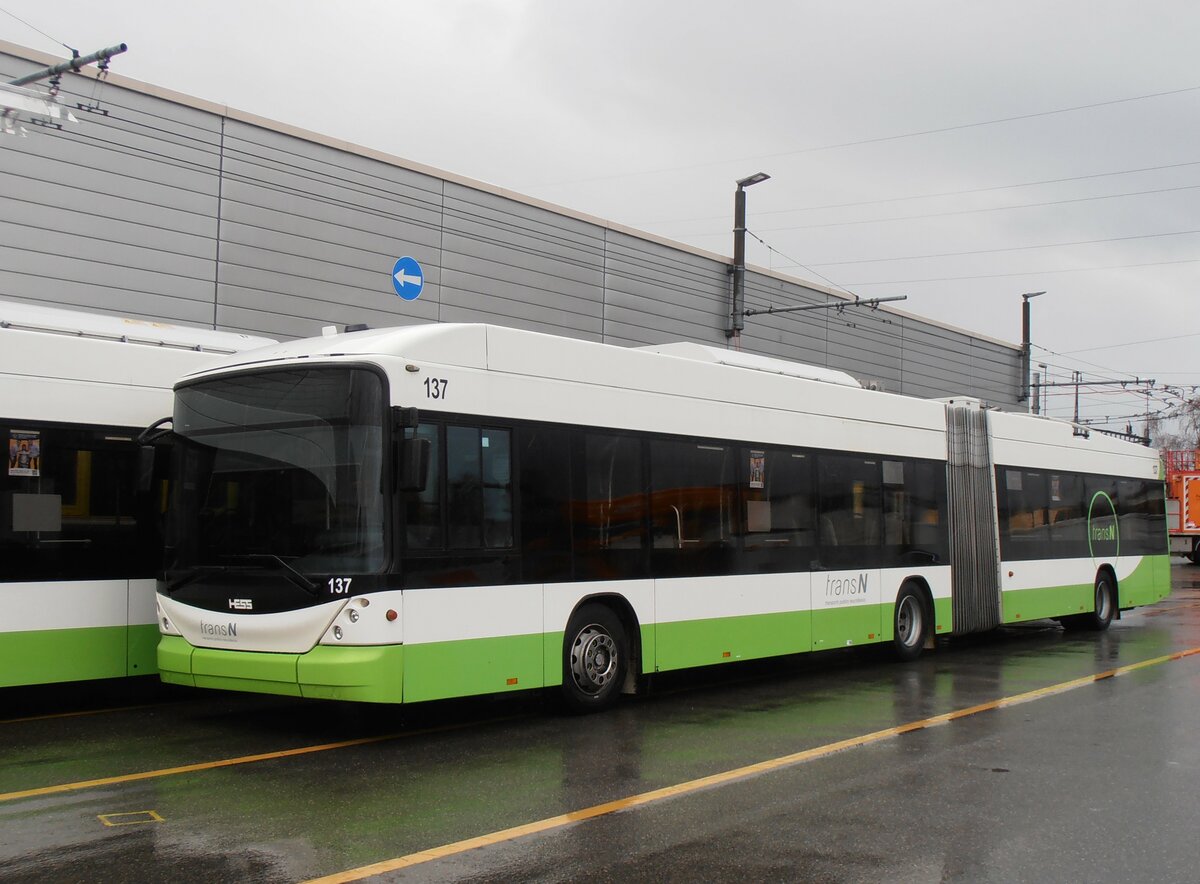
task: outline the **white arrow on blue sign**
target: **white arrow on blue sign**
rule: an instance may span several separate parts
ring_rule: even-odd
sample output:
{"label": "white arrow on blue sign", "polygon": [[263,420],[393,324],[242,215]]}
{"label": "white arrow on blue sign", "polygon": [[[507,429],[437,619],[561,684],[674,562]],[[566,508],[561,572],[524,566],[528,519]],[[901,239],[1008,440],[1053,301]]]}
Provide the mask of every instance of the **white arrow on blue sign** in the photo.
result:
{"label": "white arrow on blue sign", "polygon": [[424,283],[424,276],[422,268],[416,260],[411,257],[406,256],[398,259],[393,268],[392,275],[393,286],[398,296],[407,301],[415,300],[420,296]]}

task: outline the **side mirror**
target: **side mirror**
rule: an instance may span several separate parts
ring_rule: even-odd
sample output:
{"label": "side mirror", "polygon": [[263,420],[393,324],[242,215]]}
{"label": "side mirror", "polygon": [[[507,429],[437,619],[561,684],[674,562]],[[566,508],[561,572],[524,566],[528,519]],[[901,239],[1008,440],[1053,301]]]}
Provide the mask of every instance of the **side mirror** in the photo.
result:
{"label": "side mirror", "polygon": [[138,450],[137,471],[137,481],[136,488],[139,493],[147,493],[152,489],[157,457],[157,449],[152,445],[141,445]]}
{"label": "side mirror", "polygon": [[169,439],[172,431],[165,426],[172,423],[173,418],[169,416],[156,421],[140,433],[136,440],[139,448],[137,466],[137,492],[148,493],[152,488],[158,457],[158,443],[165,439]]}
{"label": "side mirror", "polygon": [[398,490],[405,492],[423,492],[427,486],[432,444],[429,438],[411,438],[403,440],[398,465]]}

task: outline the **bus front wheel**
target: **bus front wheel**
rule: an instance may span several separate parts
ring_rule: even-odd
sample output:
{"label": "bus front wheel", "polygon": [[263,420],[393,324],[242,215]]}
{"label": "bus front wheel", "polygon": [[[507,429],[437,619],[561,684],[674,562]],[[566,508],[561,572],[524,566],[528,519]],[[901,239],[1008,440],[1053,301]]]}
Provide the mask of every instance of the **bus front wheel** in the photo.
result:
{"label": "bus front wheel", "polygon": [[583,713],[603,710],[614,702],[624,681],[629,659],[628,644],[621,621],[610,608],[597,604],[587,604],[577,610],[570,620],[564,635],[562,693],[565,704],[570,711]]}
{"label": "bus front wheel", "polygon": [[913,660],[919,657],[927,639],[930,621],[922,595],[913,585],[906,585],[901,590],[894,609],[893,651],[898,658],[906,661]]}

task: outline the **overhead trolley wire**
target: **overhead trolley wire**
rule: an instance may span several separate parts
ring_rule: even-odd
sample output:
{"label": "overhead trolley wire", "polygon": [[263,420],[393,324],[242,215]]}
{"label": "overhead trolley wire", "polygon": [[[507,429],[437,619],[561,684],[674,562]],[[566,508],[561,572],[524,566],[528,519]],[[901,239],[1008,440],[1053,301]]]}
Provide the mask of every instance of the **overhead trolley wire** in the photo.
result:
{"label": "overhead trolley wire", "polygon": [[1071,241],[953,252],[895,256],[890,257],[822,262],[817,262],[811,265],[823,267],[877,263],[950,257],[958,257],[1075,246],[1099,244],[1200,234],[1200,229],[1134,235],[1097,239]]}
{"label": "overhead trolley wire", "polygon": [[728,158],[681,166],[663,167],[635,172],[573,179],[544,183],[536,186],[549,187],[570,184],[585,183],[708,168],[735,163],[752,162],[866,145],[876,144],[1045,117],[1200,91],[1200,85],[1042,111],[876,137],[827,144],[754,155]]}
{"label": "overhead trolley wire", "polygon": [[[795,207],[787,209],[767,210],[755,210],[756,218],[800,212],[860,207],[926,199],[969,195],[1061,183],[1065,183],[1195,166],[1200,164],[1199,160],[1140,168],[1002,185],[996,185],[979,188],[918,194],[878,199]],[[701,221],[726,221],[726,215],[658,220],[644,223],[661,225]]]}
{"label": "overhead trolley wire", "polygon": [[1200,189],[1200,184],[1131,192],[1056,200],[1050,201],[922,214],[884,218],[868,219],[768,228],[760,228],[765,232],[779,232],[849,226],[944,217],[948,217],[1031,208],[1048,207],[1138,196],[1152,195]]}
{"label": "overhead trolley wire", "polygon": [[966,281],[1028,276],[1041,276],[1055,274],[1131,269],[1200,263],[1200,258],[1118,265],[1109,265],[1075,268],[1024,271],[1018,272],[912,279],[877,281],[857,281],[849,284],[859,287],[883,285],[896,285],[954,281]]}

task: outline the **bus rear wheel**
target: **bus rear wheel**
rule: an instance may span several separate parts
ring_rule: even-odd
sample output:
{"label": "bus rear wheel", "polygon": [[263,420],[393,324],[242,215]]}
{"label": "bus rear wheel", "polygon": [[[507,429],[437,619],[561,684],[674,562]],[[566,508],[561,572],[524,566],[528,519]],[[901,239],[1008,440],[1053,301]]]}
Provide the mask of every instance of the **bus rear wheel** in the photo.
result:
{"label": "bus rear wheel", "polygon": [[909,661],[919,657],[927,639],[930,620],[922,594],[913,585],[905,585],[898,595],[894,611],[893,652],[901,660]]}
{"label": "bus rear wheel", "polygon": [[1194,565],[1200,565],[1200,537],[1196,537],[1193,541],[1192,549],[1190,555],[1188,556]]}
{"label": "bus rear wheel", "polygon": [[564,635],[562,696],[566,706],[570,711],[580,713],[599,711],[614,703],[624,681],[629,661],[628,643],[622,623],[610,608],[597,604],[587,604],[577,610],[570,620]]}
{"label": "bus rear wheel", "polygon": [[1111,577],[1106,573],[1101,573],[1097,578],[1095,585],[1094,606],[1093,612],[1079,615],[1078,624],[1083,629],[1091,631],[1102,631],[1108,628],[1114,617],[1117,604],[1117,598],[1114,584]]}

